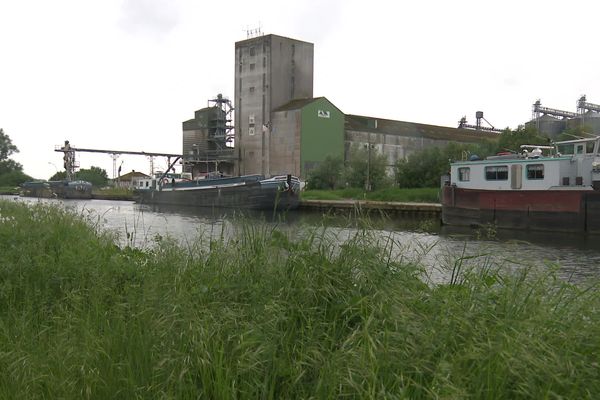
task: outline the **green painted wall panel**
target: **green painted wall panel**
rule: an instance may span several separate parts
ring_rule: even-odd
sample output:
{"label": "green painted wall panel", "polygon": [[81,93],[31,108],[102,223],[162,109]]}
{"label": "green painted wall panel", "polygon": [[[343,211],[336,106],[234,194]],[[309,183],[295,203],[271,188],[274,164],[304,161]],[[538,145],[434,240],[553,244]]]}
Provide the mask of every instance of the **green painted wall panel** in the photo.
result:
{"label": "green painted wall panel", "polygon": [[343,157],[344,153],[344,114],[325,98],[321,98],[303,107],[301,117],[301,166],[302,176],[306,176],[309,170],[325,159],[328,155]]}

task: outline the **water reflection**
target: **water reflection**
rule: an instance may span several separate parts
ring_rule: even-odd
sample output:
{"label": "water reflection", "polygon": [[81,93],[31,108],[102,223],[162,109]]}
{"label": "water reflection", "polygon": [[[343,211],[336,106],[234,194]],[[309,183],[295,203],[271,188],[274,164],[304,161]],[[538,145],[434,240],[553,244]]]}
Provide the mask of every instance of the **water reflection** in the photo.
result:
{"label": "water reflection", "polygon": [[560,276],[580,280],[591,277],[600,277],[600,236],[592,236],[546,232],[497,231],[492,229],[473,229],[442,226],[434,219],[376,216],[365,219],[355,214],[337,215],[301,211],[278,213],[232,209],[183,208],[143,205],[122,201],[88,200],[59,200],[20,198],[9,196],[0,196],[5,199],[34,203],[38,201],[59,203],[87,217],[101,228],[115,232],[120,244],[144,248],[153,246],[156,237],[171,236],[186,246],[199,241],[208,244],[212,239],[229,238],[249,226],[280,230],[291,236],[300,237],[311,230],[318,229],[325,233],[334,246],[344,243],[365,229],[398,260],[425,265],[433,281],[447,281],[453,268],[460,259],[463,267],[489,265],[498,268],[520,268],[531,265],[541,268],[553,268],[560,265]]}

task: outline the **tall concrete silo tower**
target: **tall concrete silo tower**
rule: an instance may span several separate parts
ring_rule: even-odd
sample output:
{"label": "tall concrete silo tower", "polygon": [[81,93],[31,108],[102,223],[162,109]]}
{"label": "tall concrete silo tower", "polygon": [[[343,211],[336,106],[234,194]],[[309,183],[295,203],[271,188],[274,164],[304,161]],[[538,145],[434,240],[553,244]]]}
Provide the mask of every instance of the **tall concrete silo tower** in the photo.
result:
{"label": "tall concrete silo tower", "polygon": [[295,99],[313,98],[313,80],[314,44],[275,35],[263,35],[249,38],[235,43],[235,145],[238,159],[236,172],[241,175],[258,173],[270,176],[269,146],[272,139],[271,124],[273,110]]}

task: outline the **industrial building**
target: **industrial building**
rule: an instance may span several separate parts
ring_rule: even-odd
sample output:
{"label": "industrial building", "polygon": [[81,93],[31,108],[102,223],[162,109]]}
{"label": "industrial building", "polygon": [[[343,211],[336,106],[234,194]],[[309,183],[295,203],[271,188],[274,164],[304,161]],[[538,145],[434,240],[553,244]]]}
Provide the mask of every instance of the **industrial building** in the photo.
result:
{"label": "industrial building", "polygon": [[400,159],[406,159],[409,155],[430,147],[443,147],[452,142],[471,143],[477,143],[486,140],[495,140],[499,137],[496,132],[484,130],[480,131],[463,128],[455,128],[401,121],[354,115],[346,115],[344,136],[345,146],[345,161],[351,156],[350,148],[354,145],[370,148],[386,156],[390,171]]}
{"label": "industrial building", "polygon": [[600,135],[600,105],[588,102],[584,94],[577,101],[577,111],[575,112],[546,107],[544,107],[539,99],[532,105],[532,119],[525,125],[535,127],[540,133],[551,138],[555,138],[562,133],[569,129],[579,129],[583,133],[594,135]]}
{"label": "industrial building", "polygon": [[207,107],[196,111],[194,118],[183,122],[183,141],[182,145],[183,153],[183,172],[190,172],[194,176],[206,175],[212,172],[218,172],[230,175],[234,174],[234,168],[236,157],[235,150],[233,146],[233,127],[231,123],[233,108],[230,100],[219,94],[216,98],[208,101]]}
{"label": "industrial building", "polygon": [[[236,149],[238,153],[238,174],[260,173],[267,176],[272,175],[271,166],[271,156],[275,154],[273,145],[277,142],[278,137],[272,137],[273,127],[273,111],[293,100],[298,99],[309,99],[313,97],[314,45],[310,43],[275,35],[264,35],[237,42],[235,46],[235,105]],[[285,132],[291,136],[292,132]]]}
{"label": "industrial building", "polygon": [[468,126],[453,128],[345,114],[325,97],[313,97],[314,44],[276,35],[261,35],[235,43],[235,109],[234,113],[235,137],[232,141],[234,127],[230,125],[233,108],[228,100],[220,95],[205,108],[197,111],[194,119],[183,122],[183,141],[184,169],[195,176],[216,171],[228,174],[261,174],[268,176],[292,174],[306,179],[310,171],[328,156],[339,156],[349,160],[352,145],[366,146],[386,155],[390,167],[415,152],[431,146],[443,146],[452,141],[471,143],[498,138],[495,129],[472,129]]}

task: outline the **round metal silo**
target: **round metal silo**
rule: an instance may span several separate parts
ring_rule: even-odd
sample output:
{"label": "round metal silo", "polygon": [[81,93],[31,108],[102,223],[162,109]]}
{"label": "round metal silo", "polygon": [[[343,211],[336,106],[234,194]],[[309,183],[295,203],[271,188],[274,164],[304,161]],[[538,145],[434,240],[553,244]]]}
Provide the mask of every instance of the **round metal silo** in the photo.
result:
{"label": "round metal silo", "polygon": [[583,126],[584,132],[597,135],[600,134],[600,113],[593,111],[588,111],[576,119],[578,123],[577,127],[578,126]]}
{"label": "round metal silo", "polygon": [[566,120],[556,118],[549,115],[543,115],[537,120],[535,119],[530,121],[527,125],[531,125],[538,128],[539,133],[554,139],[556,137],[566,129],[567,125]]}

